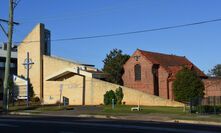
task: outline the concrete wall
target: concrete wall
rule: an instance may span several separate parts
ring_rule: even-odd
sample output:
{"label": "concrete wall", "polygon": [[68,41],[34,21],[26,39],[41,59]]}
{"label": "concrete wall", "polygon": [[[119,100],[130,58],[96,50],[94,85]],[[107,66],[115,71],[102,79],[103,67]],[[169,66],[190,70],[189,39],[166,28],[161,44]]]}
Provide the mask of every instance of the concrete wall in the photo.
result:
{"label": "concrete wall", "polygon": [[[47,78],[67,69],[73,69],[77,67],[83,67],[87,70],[95,71],[97,70],[93,67],[81,65],[73,62],[69,61],[56,57],[49,56],[45,55],[43,55],[43,67],[44,73],[43,71],[44,76],[43,79],[46,80],[47,80]],[[84,71],[80,71],[86,75],[91,77],[92,75],[93,74]]]}
{"label": "concrete wall", "polygon": [[[82,100],[83,90],[82,92],[83,84],[83,77],[81,76],[76,75],[76,76],[70,78],[64,81],[45,81],[44,84],[44,103],[47,104],[54,104],[59,101],[60,101],[60,96],[61,94],[61,98],[64,96],[68,98],[69,100],[69,104],[74,105],[82,105]],[[61,89],[61,84],[62,86],[62,92]],[[61,101],[62,103],[63,101],[63,100]]]}
{"label": "concrete wall", "polygon": [[[71,78],[64,81],[45,81],[44,100],[45,104],[50,104],[55,103],[60,100],[60,85],[63,84],[62,97],[64,96],[68,98],[71,105],[82,105],[83,97],[83,77],[78,75],[76,75]],[[123,89],[124,97],[123,102],[124,102],[128,105],[138,105],[140,101],[140,105],[151,106],[184,106],[181,103],[162,98],[152,95],[133,89],[121,86]],[[103,97],[106,92],[106,91],[113,90],[115,91],[119,86],[119,85],[114,84],[96,79],[92,78],[86,78],[85,95],[85,104],[88,105],[98,105],[103,104]]]}
{"label": "concrete wall", "polygon": [[[181,103],[170,100],[156,96],[149,94],[145,93],[141,91],[126,87],[122,86],[119,87],[122,87],[124,95],[123,102],[126,102],[127,105],[136,105],[140,103],[140,105],[151,106],[184,106]],[[86,86],[86,104],[91,105],[97,105],[103,103],[103,95],[109,90],[114,90],[114,91],[120,86],[115,84],[114,84],[96,79],[85,79],[88,80]]]}
{"label": "concrete wall", "polygon": [[53,75],[58,72],[67,69],[65,68],[70,68],[74,69],[76,67],[81,65],[76,64],[72,62],[67,61],[57,58],[49,56],[44,55],[43,57],[44,63],[43,62],[44,76],[44,103],[47,104],[53,104],[59,101],[60,101],[60,87],[62,84],[62,97],[64,96],[70,99],[70,104],[79,105],[83,104],[82,103],[82,96],[83,80],[82,76],[75,75],[75,76],[63,81],[47,81],[47,78]]}
{"label": "concrete wall", "polygon": [[45,81],[48,76],[52,76],[54,74],[67,68],[74,68],[80,65],[76,64],[75,64],[72,62],[65,61],[54,57],[44,55],[43,58],[44,64],[43,62],[44,75],[44,79]]}

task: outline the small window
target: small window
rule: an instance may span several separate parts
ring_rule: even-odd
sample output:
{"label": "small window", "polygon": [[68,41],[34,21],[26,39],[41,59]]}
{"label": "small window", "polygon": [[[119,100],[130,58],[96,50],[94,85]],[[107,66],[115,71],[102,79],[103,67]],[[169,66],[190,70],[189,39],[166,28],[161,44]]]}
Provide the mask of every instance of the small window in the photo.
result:
{"label": "small window", "polygon": [[138,64],[136,64],[134,68],[135,76],[135,81],[137,81],[141,80],[141,66]]}
{"label": "small window", "polygon": [[0,62],[0,67],[4,68],[5,66],[5,62]]}

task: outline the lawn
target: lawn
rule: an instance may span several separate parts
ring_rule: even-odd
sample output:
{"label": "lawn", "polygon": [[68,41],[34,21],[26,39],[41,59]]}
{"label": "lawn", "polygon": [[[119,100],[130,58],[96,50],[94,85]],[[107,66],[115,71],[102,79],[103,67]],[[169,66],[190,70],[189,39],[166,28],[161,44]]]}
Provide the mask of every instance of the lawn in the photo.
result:
{"label": "lawn", "polygon": [[62,110],[66,109],[62,106],[60,107],[57,105],[43,105],[45,106],[39,105],[30,105],[28,108],[26,105],[14,106],[10,105],[9,107],[9,111],[11,112],[15,112],[13,111],[18,112],[18,111],[23,112],[23,111],[26,112],[39,112],[52,111],[56,111]]}
{"label": "lawn", "polygon": [[165,107],[157,106],[141,106],[141,111],[131,111],[131,108],[136,106],[119,105],[117,107],[116,105],[114,109],[113,110],[111,106],[103,106],[103,111],[104,113],[117,114],[117,115],[122,114],[151,114],[155,113],[166,114],[186,114],[183,110],[183,108],[181,107],[167,107],[163,106]]}
{"label": "lawn", "polygon": [[[188,109],[187,108],[186,112],[184,112],[182,107],[173,107],[149,106],[141,106],[142,110],[140,111],[131,111],[131,107],[135,107],[133,106],[128,106],[123,105],[119,106],[116,106],[113,110],[111,106],[103,106],[103,110],[102,113],[107,115],[118,116],[135,116],[135,120],[136,118],[136,117],[143,120],[151,118],[154,119],[152,118],[167,120],[188,120],[201,121],[220,122],[221,124],[221,115],[209,114],[192,114],[188,112],[190,110]],[[144,118],[141,118],[142,117]]]}
{"label": "lawn", "polygon": [[122,105],[116,105],[114,109],[112,109],[112,106],[106,106],[102,105],[96,106],[76,106],[62,107],[64,106],[59,107],[58,105],[43,105],[45,106],[39,105],[33,105],[27,108],[24,104],[23,106],[11,106],[10,105],[9,110],[13,112],[16,111],[21,112],[42,113],[48,113],[57,112],[56,115],[60,111],[64,114],[69,114],[76,115],[83,114],[98,115],[117,116],[115,117],[121,116],[128,117],[132,117],[135,119],[141,119],[143,120],[151,118],[152,119],[157,118],[155,119],[172,120],[186,120],[205,121],[220,122],[221,124],[221,115],[209,114],[203,114],[205,115],[199,114],[192,114],[188,112],[188,108],[186,112],[184,112],[182,107],[175,107],[155,106],[141,106],[142,111],[131,111],[131,108],[136,106]]}

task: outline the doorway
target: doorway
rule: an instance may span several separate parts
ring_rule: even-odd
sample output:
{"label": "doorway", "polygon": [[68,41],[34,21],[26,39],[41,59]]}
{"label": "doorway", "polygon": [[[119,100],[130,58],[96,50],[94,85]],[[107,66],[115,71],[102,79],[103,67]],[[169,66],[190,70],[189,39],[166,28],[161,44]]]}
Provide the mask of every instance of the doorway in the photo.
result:
{"label": "doorway", "polygon": [[159,96],[159,75],[158,68],[159,70],[159,65],[155,64],[154,64],[152,68],[153,80],[154,91],[154,95]]}

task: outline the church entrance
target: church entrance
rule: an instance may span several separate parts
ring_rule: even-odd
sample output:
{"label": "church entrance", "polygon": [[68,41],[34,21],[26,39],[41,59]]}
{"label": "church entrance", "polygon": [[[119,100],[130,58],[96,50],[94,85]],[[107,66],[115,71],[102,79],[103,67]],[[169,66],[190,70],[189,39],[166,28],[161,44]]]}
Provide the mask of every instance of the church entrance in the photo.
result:
{"label": "church entrance", "polygon": [[153,77],[154,93],[154,95],[159,96],[159,74],[158,73],[159,65],[156,65],[154,64],[152,69]]}

